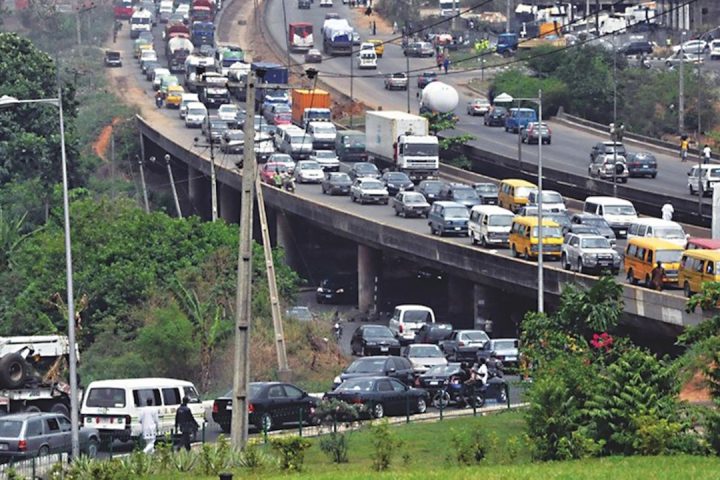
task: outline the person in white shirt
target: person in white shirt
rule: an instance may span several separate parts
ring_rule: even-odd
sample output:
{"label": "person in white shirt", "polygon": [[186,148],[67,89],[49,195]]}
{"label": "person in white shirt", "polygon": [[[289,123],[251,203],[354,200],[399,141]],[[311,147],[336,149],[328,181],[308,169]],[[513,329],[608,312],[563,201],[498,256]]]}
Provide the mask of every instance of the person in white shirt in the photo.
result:
{"label": "person in white shirt", "polygon": [[674,213],[674,209],[670,202],[666,202],[662,207],[661,209],[662,215],[662,219],[668,221],[672,220],[672,217]]}
{"label": "person in white shirt", "polygon": [[487,385],[489,374],[487,365],[485,357],[479,360],[479,365],[477,371],[477,378],[481,381],[483,386]]}
{"label": "person in white shirt", "polygon": [[710,162],[712,152],[711,151],[711,147],[710,149],[709,145],[705,144],[702,150],[702,155],[703,163],[706,164]]}
{"label": "person in white shirt", "polygon": [[141,409],[139,417],[139,421],[142,427],[142,432],[146,445],[143,451],[146,454],[154,452],[154,446],[159,425],[159,417],[158,410],[152,406],[152,399],[147,399],[147,406]]}

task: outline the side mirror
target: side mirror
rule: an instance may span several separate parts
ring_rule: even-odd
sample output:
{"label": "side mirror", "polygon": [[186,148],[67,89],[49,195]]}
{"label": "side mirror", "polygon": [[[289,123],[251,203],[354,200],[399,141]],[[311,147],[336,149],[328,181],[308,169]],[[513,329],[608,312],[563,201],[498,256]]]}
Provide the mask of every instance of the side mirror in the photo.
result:
{"label": "side mirror", "polygon": [[688,171],[687,174],[687,176],[690,176],[691,175],[691,171]]}
{"label": "side mirror", "polygon": [[396,373],[396,369],[394,368],[390,368],[388,372],[391,374]]}

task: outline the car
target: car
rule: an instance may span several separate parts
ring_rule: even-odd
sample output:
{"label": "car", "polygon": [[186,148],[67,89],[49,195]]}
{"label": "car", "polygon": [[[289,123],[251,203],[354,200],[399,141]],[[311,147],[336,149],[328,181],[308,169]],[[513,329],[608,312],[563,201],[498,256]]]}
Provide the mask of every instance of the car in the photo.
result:
{"label": "car", "polygon": [[595,273],[600,274],[604,272],[612,272],[613,275],[617,275],[620,269],[622,258],[612,247],[607,239],[602,235],[568,233],[565,236],[561,249],[561,263],[564,269],[569,270],[574,270],[580,273]]}
{"label": "car", "polygon": [[498,196],[499,188],[496,184],[492,183],[480,182],[482,183],[474,183],[472,186],[480,198],[481,204],[486,205],[498,205]]}
{"label": "car", "polygon": [[147,80],[152,80],[153,70],[161,66],[158,60],[149,60],[141,63],[140,67],[142,72],[145,76]]}
{"label": "car", "polygon": [[353,30],[352,33],[352,42],[354,46],[357,46],[361,44],[361,38],[359,33],[355,30]]}
{"label": "car", "polygon": [[340,168],[340,163],[335,151],[331,150],[315,150],[310,153],[309,159],[317,162],[322,167],[323,171],[328,172],[338,172]]}
{"label": "car", "polygon": [[428,42],[410,42],[407,46],[403,48],[403,52],[404,56],[409,57],[433,57],[435,54],[435,50],[432,44]]}
{"label": "car", "polygon": [[445,182],[438,180],[423,180],[417,185],[416,191],[422,194],[430,204],[439,199],[438,195],[442,189],[445,184]]}
{"label": "car", "polygon": [[600,231],[596,228],[589,225],[575,224],[571,223],[569,226],[563,227],[562,234],[563,232],[563,237],[569,233],[584,234],[595,234],[600,235]]}
{"label": "car", "polygon": [[186,128],[198,128],[205,124],[208,113],[207,109],[203,103],[193,101],[186,104],[184,117]]}
{"label": "car", "polygon": [[446,340],[442,340],[438,344],[441,349],[449,361],[467,361],[474,362],[477,357],[477,353],[490,339],[486,332],[482,330],[454,330]]}
{"label": "car", "polygon": [[311,0],[298,0],[298,4],[297,5],[298,9],[310,9],[311,7]]}
{"label": "car", "polygon": [[720,40],[715,39],[717,40],[712,40],[709,44],[710,51],[710,55],[709,55],[711,60],[715,60],[720,59]]}
{"label": "car", "polygon": [[410,191],[412,192],[399,192],[394,196],[392,198],[391,203],[396,215],[404,217],[423,217],[427,218],[430,209],[430,205],[421,193]]}
{"label": "car", "polygon": [[311,160],[302,160],[297,162],[294,171],[295,180],[299,183],[321,183],[324,178],[324,173],[322,168],[319,163]]}
{"label": "car", "polygon": [[420,374],[424,373],[432,367],[440,365],[447,365],[448,362],[443,353],[437,345],[433,344],[414,343],[408,346],[403,349],[402,356],[411,361],[414,370],[416,374]]}
{"label": "car", "polygon": [[627,153],[625,146],[619,142],[605,141],[607,142],[599,142],[594,145],[591,150],[590,154],[591,162],[599,155],[613,155],[616,150],[618,156],[626,157]]}
{"label": "car", "polygon": [[626,154],[626,163],[630,177],[645,177],[656,178],[657,174],[657,161],[654,155],[648,152],[635,152]]}
{"label": "car", "polygon": [[359,178],[370,178],[379,179],[381,176],[381,174],[377,167],[373,163],[367,162],[357,162],[352,165],[348,173],[348,174],[353,181]]}
{"label": "car", "polygon": [[221,140],[222,136],[225,131],[229,129],[227,122],[220,119],[216,117],[211,117],[202,123],[201,128],[202,133],[208,141],[212,141],[214,143],[219,144]]}
{"label": "car", "polygon": [[620,47],[617,52],[624,55],[649,55],[653,53],[653,46],[651,42],[645,41],[632,41]]}
{"label": "car", "polygon": [[325,394],[324,398],[338,400],[353,404],[358,404],[364,407],[363,414],[376,419],[391,415],[407,415],[416,413],[421,414],[426,412],[429,400],[427,391],[405,385],[398,380],[388,377],[363,377],[345,381],[334,390]]}
{"label": "car", "polygon": [[276,103],[274,104],[269,104],[264,110],[263,118],[265,118],[268,124],[277,126],[282,125],[290,125],[292,122],[292,110],[287,104],[281,103]]}
{"label": "car", "polygon": [[416,279],[423,281],[431,281],[429,282],[442,281],[445,277],[444,271],[431,267],[427,266],[423,266],[418,268],[416,272]]}
{"label": "car", "polygon": [[239,109],[236,105],[232,104],[224,104],[219,107],[217,111],[217,115],[219,119],[229,123],[230,124],[235,125],[237,121],[237,117]]}
{"label": "car", "polygon": [[521,129],[525,127],[530,123],[538,121],[537,114],[535,110],[531,108],[510,108],[505,118],[505,122],[504,127],[506,132],[511,132],[519,135]]}
{"label": "car", "polygon": [[[71,454],[72,448],[71,423],[67,417],[59,413],[35,412],[5,414],[0,420],[0,451],[0,462],[4,463],[46,456],[50,454],[63,453]],[[79,430],[80,452],[89,457],[94,459],[97,455],[100,443],[100,434],[97,429],[81,426]]]}
{"label": "car", "polygon": [[348,379],[369,376],[387,376],[395,378],[407,385],[412,384],[414,376],[413,368],[410,361],[400,356],[386,356],[373,356],[363,357],[356,359],[339,375],[333,379],[333,387],[337,386]]}
{"label": "car", "polygon": [[322,7],[332,8],[333,6],[333,0],[320,0],[319,2],[319,6]]}
{"label": "car", "polygon": [[187,112],[187,108],[189,104],[194,102],[200,104],[198,95],[194,93],[183,93],[181,99],[179,110],[179,117],[184,119]]}
{"label": "car", "polygon": [[318,304],[329,303],[343,304],[348,303],[353,304],[357,302],[358,286],[357,273],[351,274],[337,273],[321,280],[320,284],[316,291],[316,300]]}
{"label": "car", "polygon": [[121,67],[122,63],[121,52],[112,50],[106,50],[104,57],[104,65],[107,67]]}
{"label": "car", "polygon": [[387,205],[389,201],[389,195],[387,189],[379,180],[372,178],[356,178],[353,183],[350,189],[350,198],[352,202],[360,202],[361,204],[370,203],[381,203]]}
{"label": "car", "polygon": [[720,182],[720,167],[712,164],[694,165],[687,174],[688,177],[687,185],[690,195],[700,195],[701,192],[704,196],[713,194],[713,184]]}
{"label": "car", "polygon": [[433,203],[428,216],[428,223],[431,234],[442,236],[450,233],[467,237],[468,231],[469,211],[467,207],[459,203],[450,201],[437,201]]}
{"label": "car", "polygon": [[415,386],[421,388],[428,390],[430,392],[436,392],[443,388],[445,384],[449,381],[451,377],[458,377],[464,374],[461,363],[455,362],[450,362],[445,365],[438,365],[431,368],[416,377]]}
{"label": "car", "polygon": [[519,341],[515,338],[495,338],[487,342],[477,353],[478,362],[482,357],[487,361],[493,356],[503,364],[503,367],[508,366],[518,367],[519,357]]}
{"label": "car", "polygon": [[[542,190],[542,207],[543,211],[554,212],[559,212],[567,210],[563,196],[559,192],[552,190]],[[540,193],[536,188],[529,191],[527,208],[528,207],[538,206],[540,199]]]}
{"label": "car", "polygon": [[352,181],[346,173],[342,172],[329,172],[325,177],[321,184],[323,194],[334,195],[349,195]]}
{"label": "car", "polygon": [[441,341],[447,339],[452,334],[453,328],[451,324],[445,323],[425,323],[416,331],[413,343],[420,343],[437,345]]}
{"label": "car", "polygon": [[352,355],[367,356],[375,354],[380,355],[400,355],[400,343],[394,336],[392,332],[388,327],[381,325],[361,325],[356,329],[351,338],[350,343]]}
{"label": "car", "polygon": [[165,104],[166,108],[174,108],[179,109],[182,100],[182,96],[185,92],[183,87],[179,85],[172,85],[168,87],[165,99]]}
{"label": "car", "polygon": [[673,53],[677,53],[682,50],[685,52],[691,52],[695,54],[701,54],[709,50],[710,46],[706,41],[697,39],[699,40],[689,40],[680,45],[676,45],[671,48]]}
{"label": "car", "polygon": [[384,81],[384,88],[387,90],[408,90],[408,78],[406,74],[402,72],[398,72],[386,75]]}
{"label": "car", "polygon": [[[253,118],[253,125],[254,129],[256,132],[260,130],[261,125],[266,124],[266,122],[263,116],[255,114]],[[240,128],[244,129],[245,123],[249,121],[249,120],[250,119],[246,118],[239,124]]]}
{"label": "car", "polygon": [[322,61],[322,54],[319,49],[312,48],[305,53],[304,61],[307,63],[321,63]]}
{"label": "car", "polygon": [[234,129],[228,129],[222,133],[222,136],[220,140],[220,151],[227,154],[242,154],[244,147],[244,133],[242,130]]}
{"label": "car", "polygon": [[165,76],[171,75],[169,69],[162,67],[158,67],[153,70],[152,82],[153,90],[157,91],[160,87],[161,79]]}
{"label": "car", "polygon": [[468,185],[453,182],[444,184],[438,196],[439,199],[445,201],[451,201],[461,204],[470,210],[474,206],[481,204],[482,202],[479,196],[473,187]]}
{"label": "car", "polygon": [[174,86],[179,86],[180,82],[177,76],[173,75],[166,75],[161,78],[160,86],[159,91],[166,95],[169,87]]}
{"label": "car", "polygon": [[414,189],[414,184],[406,174],[402,172],[395,172],[391,171],[383,173],[380,179],[386,187],[390,196],[395,196],[398,192],[405,191],[409,191]]}
{"label": "car", "polygon": [[468,115],[475,116],[479,115],[484,116],[489,112],[491,108],[491,104],[487,99],[483,98],[476,98],[467,102],[466,112]]}
{"label": "car", "polygon": [[[277,382],[251,382],[248,386],[248,423],[261,432],[271,431],[287,423],[299,423],[302,418],[302,423],[315,424],[315,410],[318,406],[319,400],[311,396],[306,392],[293,384]],[[233,389],[224,395],[215,399],[212,408],[212,418],[220,427],[223,433],[230,433],[232,421],[232,409]]]}
{"label": "car", "polygon": [[588,175],[591,177],[597,177],[601,179],[616,181],[622,183],[626,183],[629,175],[625,157],[618,154],[613,154],[609,155],[599,155],[594,158],[588,167]]}
{"label": "car", "polygon": [[296,163],[290,155],[283,153],[272,153],[268,158],[268,163],[275,163],[284,165],[289,173],[293,173],[296,165]]}
{"label": "car", "polygon": [[521,142],[529,144],[533,143],[537,144],[540,138],[543,144],[551,144],[552,140],[552,132],[549,126],[543,122],[531,122],[520,130]]}
{"label": "car", "polygon": [[430,83],[437,80],[437,72],[431,71],[427,71],[419,74],[417,78],[417,86],[420,90],[424,88]]}
{"label": "car", "polygon": [[382,40],[378,39],[371,39],[367,40],[367,42],[373,45],[376,54],[378,58],[382,58],[382,57],[384,53],[384,43]]}
{"label": "car", "polygon": [[486,126],[493,126],[504,127],[505,123],[505,118],[507,115],[507,108],[500,106],[492,106],[488,111],[483,117],[483,124]]}
{"label": "car", "polygon": [[260,173],[261,181],[267,184],[275,186],[275,175],[279,173],[280,175],[288,173],[288,168],[285,164],[268,161],[260,169]]}
{"label": "car", "polygon": [[543,216],[543,220],[550,220],[554,222],[559,226],[561,230],[570,226],[571,224],[569,213],[566,211],[544,211]]}
{"label": "car", "polygon": [[333,12],[329,12],[325,14],[324,19],[324,20],[335,19],[339,19],[341,18],[339,13]]}
{"label": "car", "polygon": [[682,54],[679,52],[673,54],[665,59],[665,65],[668,67],[674,67],[682,63],[695,65],[704,63],[703,57],[694,53],[690,53],[686,52]]}
{"label": "car", "polygon": [[286,318],[292,318],[299,321],[312,321],[315,317],[307,306],[294,306],[288,309],[287,309],[285,314]]}

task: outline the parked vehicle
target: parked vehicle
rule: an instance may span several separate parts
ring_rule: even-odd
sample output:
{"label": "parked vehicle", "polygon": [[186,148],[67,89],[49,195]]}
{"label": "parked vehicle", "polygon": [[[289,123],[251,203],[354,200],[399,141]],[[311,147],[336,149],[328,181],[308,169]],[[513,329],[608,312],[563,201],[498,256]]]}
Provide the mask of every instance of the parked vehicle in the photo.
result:
{"label": "parked vehicle", "polygon": [[601,235],[569,233],[565,235],[562,247],[561,262],[564,269],[569,270],[574,270],[580,273],[590,273],[601,274],[604,272],[610,272],[614,275],[617,275],[620,269],[622,260],[621,256],[614,250],[607,239]]}
{"label": "parked vehicle", "polygon": [[390,196],[394,196],[399,192],[414,190],[414,184],[406,174],[402,172],[391,171],[383,173],[380,179],[385,185]]}
{"label": "parked vehicle", "polygon": [[404,357],[411,361],[414,370],[416,374],[420,374],[424,373],[432,367],[440,365],[447,365],[448,362],[443,353],[437,345],[433,344],[420,344],[416,343],[408,346],[403,349],[402,354]]}
{"label": "parked vehicle", "polygon": [[[271,431],[287,423],[299,423],[301,419],[304,424],[315,424],[315,410],[319,401],[297,386],[288,383],[274,382],[250,382],[248,392],[248,423],[253,426],[259,431]],[[229,390],[224,396],[216,398],[213,403],[212,412],[212,419],[219,424],[223,433],[229,433],[231,429],[233,391]]]}
{"label": "parked vehicle", "polygon": [[638,217],[637,213],[632,203],[626,200],[613,197],[597,196],[585,198],[583,210],[584,212],[598,215],[603,217],[618,237],[625,238],[627,234],[627,230],[630,224],[634,222]]}
{"label": "parked vehicle", "polygon": [[678,284],[680,264],[684,247],[675,244],[661,239],[636,237],[629,239],[625,250],[624,267],[627,281],[634,284],[642,281],[647,288],[652,288],[652,271],[660,261],[665,271],[662,284],[667,285]]}
{"label": "parked vehicle", "polygon": [[407,305],[399,305],[394,308],[393,314],[388,323],[388,327],[396,338],[400,340],[401,344],[406,344],[413,341],[416,333],[423,325],[435,323],[435,317],[433,309],[426,306],[409,304]]}
{"label": "parked vehicle", "polygon": [[637,152],[635,153],[628,153],[626,157],[626,164],[628,171],[630,177],[644,177],[648,176],[655,179],[657,175],[657,161],[654,155],[648,152]]}
{"label": "parked vehicle", "polygon": [[354,404],[360,404],[364,406],[364,412],[372,418],[382,418],[388,415],[401,415],[417,413],[421,414],[426,412],[429,399],[426,391],[408,386],[393,378],[385,377],[365,377],[346,380],[334,390],[325,394],[324,399],[335,399]]}
{"label": "parked vehicle", "polygon": [[348,175],[343,172],[331,172],[327,174],[322,182],[322,191],[324,194],[335,195],[349,195],[352,181]]}
{"label": "parked vehicle", "polygon": [[409,191],[411,192],[399,192],[391,199],[391,203],[396,215],[406,217],[427,217],[430,209],[430,205],[421,193]]}
{"label": "parked vehicle", "polygon": [[512,212],[495,205],[479,205],[472,208],[468,224],[469,235],[473,245],[480,244],[486,248],[492,245],[508,245],[510,231],[514,216]]}
{"label": "parked vehicle", "polygon": [[384,81],[384,88],[387,90],[408,90],[408,78],[406,74],[401,72],[396,72],[398,73],[386,74]]}
{"label": "parked vehicle", "polygon": [[375,354],[380,355],[388,354],[389,355],[400,355],[400,343],[395,337],[392,332],[388,327],[380,325],[361,325],[356,329],[351,338],[350,345],[352,353],[359,356],[366,356]]}
{"label": "parked vehicle", "polygon": [[431,234],[442,236],[448,233],[459,235],[467,235],[469,215],[468,209],[463,205],[459,203],[450,201],[437,201],[433,203],[428,216],[428,224],[430,227]]}
{"label": "parked vehicle", "polygon": [[407,385],[412,384],[414,376],[412,365],[408,359],[398,356],[371,356],[356,359],[339,375],[333,380],[333,388],[335,388],[343,382],[349,379],[370,376],[387,376],[395,378]]}
{"label": "parked vehicle", "polygon": [[437,343],[450,362],[465,361],[474,362],[477,357],[477,353],[490,339],[486,332],[481,330],[456,330],[446,339]]}
{"label": "parked vehicle", "polygon": [[438,342],[447,338],[452,334],[453,329],[451,324],[443,323],[425,323],[416,331],[413,343],[423,343],[438,344]]}

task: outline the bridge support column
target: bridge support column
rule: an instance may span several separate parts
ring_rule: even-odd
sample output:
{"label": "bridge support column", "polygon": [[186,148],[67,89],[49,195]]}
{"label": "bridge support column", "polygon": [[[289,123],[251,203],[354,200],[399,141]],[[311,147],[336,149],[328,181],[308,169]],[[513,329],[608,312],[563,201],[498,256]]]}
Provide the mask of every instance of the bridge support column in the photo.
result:
{"label": "bridge support column", "polygon": [[277,211],[275,216],[276,224],[276,238],[277,246],[282,248],[284,251],[286,264],[295,271],[299,271],[297,262],[298,258],[297,251],[297,240],[294,235],[291,219],[283,212]]}
{"label": "bridge support column", "polygon": [[471,302],[473,297],[472,282],[465,279],[449,275],[447,284],[448,294],[448,313],[450,317],[450,322],[456,328],[471,328],[473,323],[472,319],[473,309]]}
{"label": "bridge support column", "polygon": [[382,256],[382,252],[373,248],[360,244],[358,246],[358,309],[362,312],[371,312],[376,310],[377,306],[377,287],[379,279]]}
{"label": "bridge support column", "polygon": [[237,224],[239,222],[240,204],[240,193],[225,184],[218,183],[220,209],[219,216],[229,223],[233,223]]}

